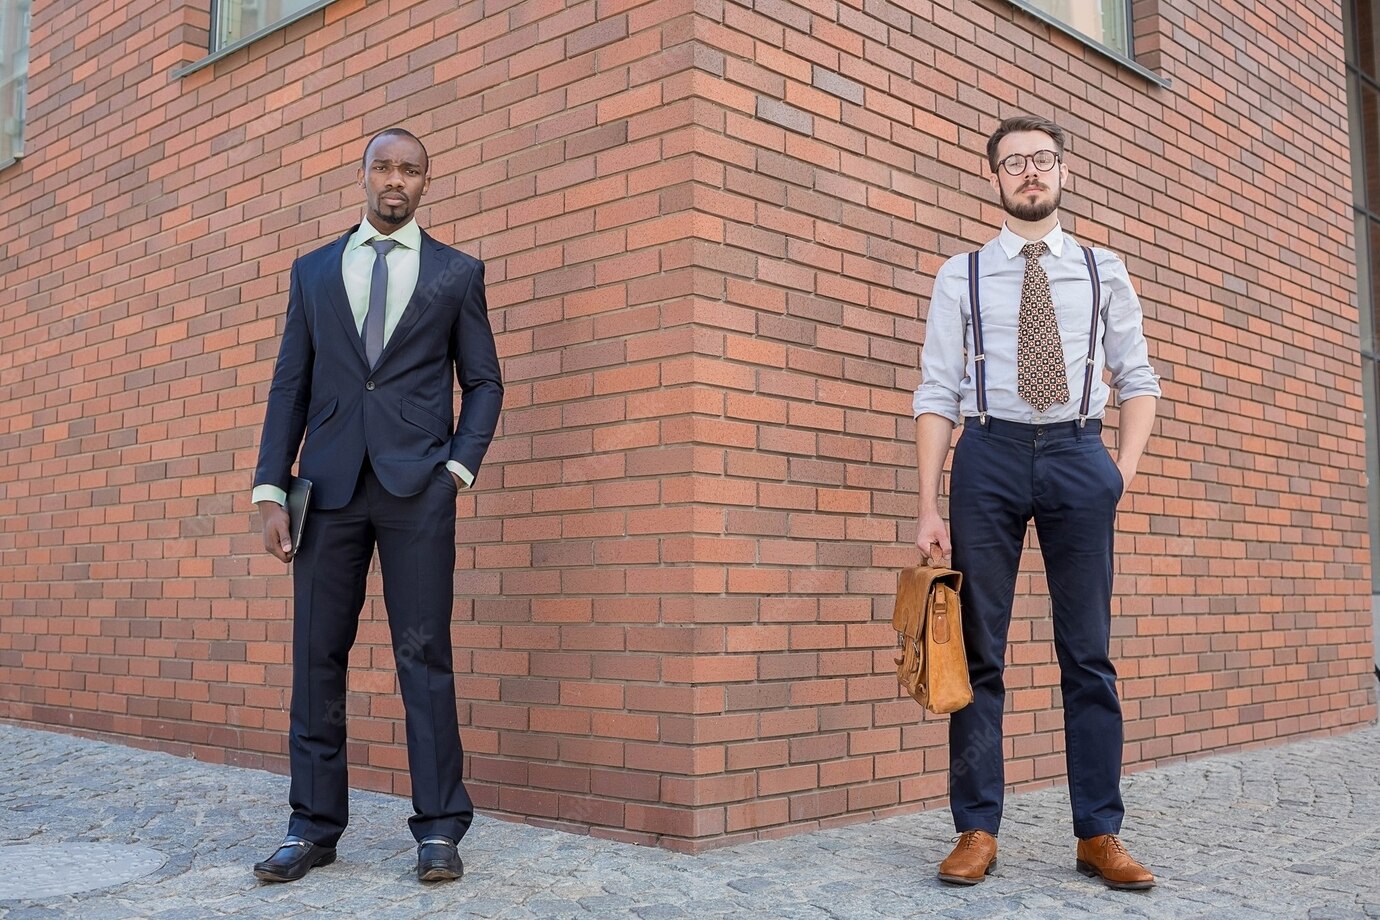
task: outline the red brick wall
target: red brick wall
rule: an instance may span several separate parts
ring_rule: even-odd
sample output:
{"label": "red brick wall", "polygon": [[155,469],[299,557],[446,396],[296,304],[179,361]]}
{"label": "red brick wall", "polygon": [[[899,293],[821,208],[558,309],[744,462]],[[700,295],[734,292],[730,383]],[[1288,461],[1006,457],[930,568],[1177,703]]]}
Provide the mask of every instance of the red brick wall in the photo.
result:
{"label": "red brick wall", "polygon": [[[1334,4],[1280,18],[1252,3],[1136,3],[1140,59],[1174,81],[1163,90],[999,0],[898,4],[715,0],[336,3],[197,73],[172,75],[204,52],[204,7],[35,2],[26,158],[0,175],[0,460],[0,717],[100,733],[215,760],[285,769],[290,582],[262,549],[248,494],[291,258],[341,234],[360,214],[354,168],[363,137],[399,122],[427,140],[436,176],[420,219],[437,237],[487,260],[491,310],[509,387],[504,421],[475,491],[462,496],[455,636],[463,729],[478,806],[566,827],[688,849],[937,803],[945,793],[945,726],[895,694],[888,623],[895,568],[912,560],[915,475],[911,402],[930,280],[943,258],[986,240],[998,222],[978,153],[998,118],[1023,109],[1057,117],[1074,135],[1065,223],[1083,239],[1123,252],[1139,286],[1166,399],[1141,479],[1122,507],[1116,633],[1131,767],[1374,720],[1365,492],[1340,15]],[[1008,777],[1020,787],[1057,781],[1063,770],[1057,679],[1037,553],[1020,579],[1011,655]],[[349,700],[354,781],[365,788],[407,791],[401,712],[376,574],[359,633]]]}

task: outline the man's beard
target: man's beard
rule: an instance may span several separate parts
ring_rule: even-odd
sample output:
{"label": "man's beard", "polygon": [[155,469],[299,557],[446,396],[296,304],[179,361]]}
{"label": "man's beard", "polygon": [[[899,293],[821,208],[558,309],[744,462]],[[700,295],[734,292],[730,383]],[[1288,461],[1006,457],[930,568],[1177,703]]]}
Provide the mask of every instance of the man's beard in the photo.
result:
{"label": "man's beard", "polygon": [[1019,198],[1024,192],[1018,192],[1015,199],[1008,197],[1003,187],[1001,191],[1001,202],[1004,209],[1011,216],[1019,220],[1032,223],[1042,221],[1056,211],[1060,205],[1062,194],[1062,188],[1055,190],[1051,199],[1027,203]]}
{"label": "man's beard", "polygon": [[379,218],[383,223],[393,226],[402,226],[411,216],[405,205],[380,204],[372,208],[373,214]]}

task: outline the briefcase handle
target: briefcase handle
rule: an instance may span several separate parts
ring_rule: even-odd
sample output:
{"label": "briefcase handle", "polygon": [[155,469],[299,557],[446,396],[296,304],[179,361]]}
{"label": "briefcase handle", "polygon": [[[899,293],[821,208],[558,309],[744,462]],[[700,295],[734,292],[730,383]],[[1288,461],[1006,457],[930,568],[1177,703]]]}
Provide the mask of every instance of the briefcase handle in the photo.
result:
{"label": "briefcase handle", "polygon": [[[922,551],[921,554],[922,560],[921,565],[934,566],[934,554]],[[932,541],[929,548],[939,547],[941,545],[936,541]]]}

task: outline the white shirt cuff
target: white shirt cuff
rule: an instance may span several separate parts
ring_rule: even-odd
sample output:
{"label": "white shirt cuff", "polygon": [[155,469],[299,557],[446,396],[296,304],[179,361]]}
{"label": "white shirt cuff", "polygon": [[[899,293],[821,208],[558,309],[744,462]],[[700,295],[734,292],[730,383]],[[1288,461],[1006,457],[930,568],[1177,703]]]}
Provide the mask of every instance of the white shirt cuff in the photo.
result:
{"label": "white shirt cuff", "polygon": [[[287,496],[283,490],[275,486],[266,484],[255,487],[252,493],[252,501],[255,505],[261,501],[272,501],[286,508]],[[462,488],[470,488],[474,481],[474,476],[470,471],[457,461],[447,461],[446,468],[461,478]]]}
{"label": "white shirt cuff", "polygon": [[262,501],[272,501],[286,508],[287,500],[287,495],[281,488],[267,484],[255,486],[252,493],[252,502],[256,504]]}
{"label": "white shirt cuff", "polygon": [[469,489],[472,486],[475,478],[473,474],[465,467],[457,461],[451,460],[446,463],[447,469],[458,476],[462,483],[461,488]]}

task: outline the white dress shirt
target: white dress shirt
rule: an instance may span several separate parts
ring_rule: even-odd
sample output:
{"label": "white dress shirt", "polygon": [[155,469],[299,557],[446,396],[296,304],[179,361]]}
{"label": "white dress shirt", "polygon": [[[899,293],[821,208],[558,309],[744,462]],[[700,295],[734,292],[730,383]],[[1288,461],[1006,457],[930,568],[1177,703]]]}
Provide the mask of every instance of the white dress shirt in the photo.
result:
{"label": "white dress shirt", "polygon": [[[419,275],[422,231],[414,218],[391,234],[384,234],[365,219],[346,243],[342,258],[342,274],[347,296],[357,331],[362,337],[364,324],[368,311],[372,274],[377,253],[370,243],[378,239],[394,240],[397,244],[387,255],[388,278],[384,323],[384,346],[388,343],[414,293]],[[266,499],[286,507],[286,493],[275,485],[259,485],[253,489],[252,500],[255,504]],[[474,475],[456,460],[446,462],[446,468],[458,476],[463,488],[471,487]]]}
{"label": "white dress shirt", "polygon": [[[988,413],[995,418],[1027,424],[1043,424],[1077,420],[1082,396],[1092,309],[1091,284],[1083,252],[1077,241],[1057,224],[1044,239],[1050,250],[1039,259],[1048,276],[1063,348],[1070,399],[1039,413],[1017,391],[1017,365],[1020,298],[1026,260],[1020,250],[1029,242],[1004,225],[1000,235],[980,249],[980,300]],[[958,424],[960,417],[978,416],[971,307],[969,300],[969,259],[966,253],[947,260],[936,277],[926,324],[922,361],[922,382],[914,392],[913,415],[938,414]],[[1101,283],[1099,332],[1088,417],[1101,418],[1113,388],[1121,402],[1142,395],[1160,396],[1159,379],[1151,367],[1143,331],[1141,307],[1122,260],[1107,250],[1093,249]],[[1111,387],[1103,380],[1105,370],[1111,370]]]}
{"label": "white dress shirt", "polygon": [[389,341],[416,287],[420,265],[421,230],[414,218],[391,234],[384,234],[365,220],[347,242],[342,257],[342,272],[347,295],[357,331],[362,337],[365,318],[368,312],[372,273],[377,255],[370,243],[375,240],[393,240],[398,244],[387,254],[388,279],[384,326],[384,346]]}

